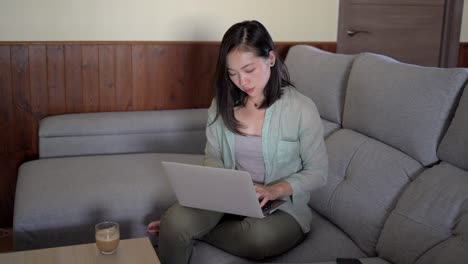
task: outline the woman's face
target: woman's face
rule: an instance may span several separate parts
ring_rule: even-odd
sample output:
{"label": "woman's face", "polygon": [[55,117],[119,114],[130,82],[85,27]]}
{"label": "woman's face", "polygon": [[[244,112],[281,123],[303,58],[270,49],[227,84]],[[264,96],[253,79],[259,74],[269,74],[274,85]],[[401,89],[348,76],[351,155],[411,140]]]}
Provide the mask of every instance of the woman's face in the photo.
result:
{"label": "woman's face", "polygon": [[271,71],[271,65],[273,65],[275,61],[275,56],[272,51],[267,59],[260,57],[249,51],[244,51],[237,49],[232,49],[227,56],[227,68],[228,74],[231,80],[238,88],[247,93],[249,97],[263,99],[263,91],[270,77]]}

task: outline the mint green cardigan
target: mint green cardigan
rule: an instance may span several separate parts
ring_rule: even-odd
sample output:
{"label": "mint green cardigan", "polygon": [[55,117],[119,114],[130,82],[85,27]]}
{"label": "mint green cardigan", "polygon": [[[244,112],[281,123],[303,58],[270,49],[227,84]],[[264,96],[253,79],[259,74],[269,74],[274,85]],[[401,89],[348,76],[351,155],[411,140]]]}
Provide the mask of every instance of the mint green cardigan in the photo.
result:
{"label": "mint green cardigan", "polygon": [[[265,166],[265,185],[272,184],[282,180],[286,181],[291,185],[293,192],[292,196],[284,198],[288,201],[279,209],[295,217],[305,233],[309,232],[312,215],[308,204],[310,197],[309,192],[322,186],[326,183],[328,172],[328,158],[323,136],[323,126],[315,104],[308,98],[292,87],[285,87],[281,98],[266,110],[262,131],[262,149]],[[234,134],[225,127],[221,116],[210,126],[216,115],[216,103],[214,99],[208,111],[208,124],[206,130],[207,143],[205,149],[204,166],[235,169]]]}

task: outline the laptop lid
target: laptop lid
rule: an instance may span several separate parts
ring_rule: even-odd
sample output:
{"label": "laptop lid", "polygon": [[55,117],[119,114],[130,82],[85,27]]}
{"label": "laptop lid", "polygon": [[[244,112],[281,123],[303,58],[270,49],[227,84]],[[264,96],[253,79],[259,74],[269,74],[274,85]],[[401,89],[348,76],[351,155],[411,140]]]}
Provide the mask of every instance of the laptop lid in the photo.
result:
{"label": "laptop lid", "polygon": [[180,163],[162,161],[162,166],[166,174],[180,204],[184,206],[227,213],[252,217],[261,218],[272,212],[280,205],[285,202],[282,200],[276,200],[266,206],[264,214],[257,198],[252,178],[248,172],[221,168],[216,168]]}

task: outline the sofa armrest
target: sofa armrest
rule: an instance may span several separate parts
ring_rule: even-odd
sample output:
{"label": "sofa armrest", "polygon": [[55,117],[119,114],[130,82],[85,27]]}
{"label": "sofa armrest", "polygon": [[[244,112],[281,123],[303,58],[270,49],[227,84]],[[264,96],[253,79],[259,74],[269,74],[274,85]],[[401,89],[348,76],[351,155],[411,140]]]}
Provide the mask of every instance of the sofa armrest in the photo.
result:
{"label": "sofa armrest", "polygon": [[111,112],[68,114],[47,117],[41,120],[39,126],[39,158],[70,156],[76,156],[106,154],[161,152],[172,153],[203,154],[205,144],[205,130],[207,115],[207,109],[184,109],[180,110],[143,111],[123,112]]}

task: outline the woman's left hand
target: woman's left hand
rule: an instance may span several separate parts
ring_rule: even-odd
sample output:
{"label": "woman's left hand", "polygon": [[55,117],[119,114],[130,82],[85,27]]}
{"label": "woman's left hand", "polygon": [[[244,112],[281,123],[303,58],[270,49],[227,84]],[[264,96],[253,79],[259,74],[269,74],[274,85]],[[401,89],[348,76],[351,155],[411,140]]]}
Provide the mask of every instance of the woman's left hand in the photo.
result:
{"label": "woman's left hand", "polygon": [[255,190],[257,194],[258,199],[261,200],[260,205],[262,207],[269,201],[271,200],[275,200],[283,196],[287,196],[292,194],[292,189],[289,183],[284,181],[269,186],[265,185],[256,184],[255,186]]}

